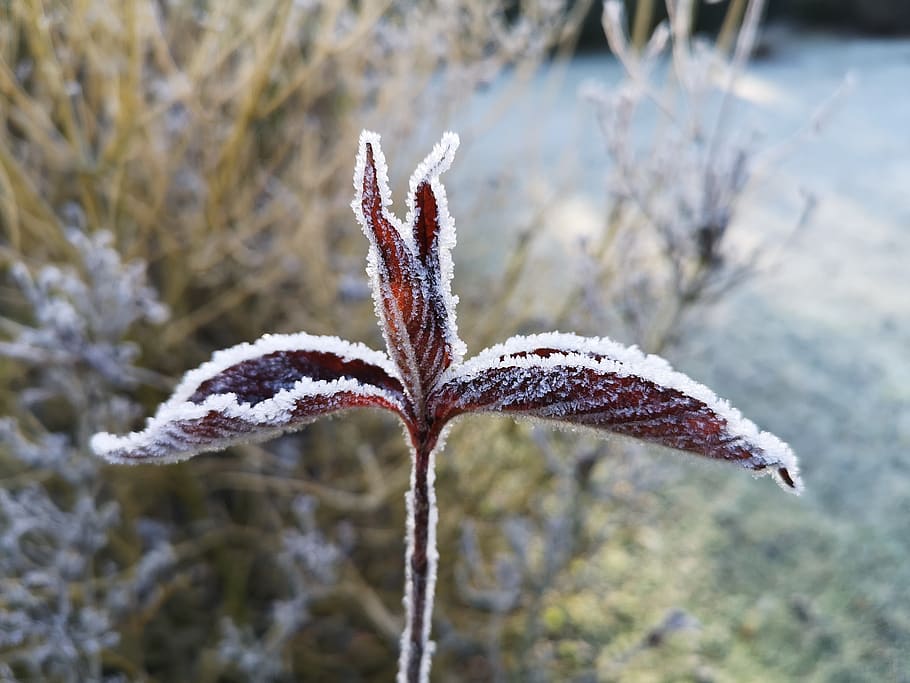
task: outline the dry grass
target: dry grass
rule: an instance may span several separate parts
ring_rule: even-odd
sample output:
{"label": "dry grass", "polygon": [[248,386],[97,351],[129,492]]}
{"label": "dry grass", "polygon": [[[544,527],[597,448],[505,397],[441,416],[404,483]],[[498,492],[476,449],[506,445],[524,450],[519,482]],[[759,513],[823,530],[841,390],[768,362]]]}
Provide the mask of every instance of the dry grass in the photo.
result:
{"label": "dry grass", "polygon": [[395,140],[406,140],[417,125],[440,127],[456,97],[446,86],[457,83],[465,93],[512,64],[535,64],[565,25],[558,7],[521,14],[522,24],[510,23],[497,8],[478,2],[456,7],[443,2],[411,10],[385,2],[300,3],[287,0],[206,3],[142,1],[45,3],[25,0],[0,7],[0,199],[4,260],[66,260],[69,251],[62,230],[76,207],[89,231],[110,229],[122,255],[144,258],[174,318],[155,346],[156,364],[208,337],[205,347],[279,328],[333,329],[362,338],[361,317],[337,306],[362,275],[360,246],[350,218],[350,165],[358,130],[371,123]]}

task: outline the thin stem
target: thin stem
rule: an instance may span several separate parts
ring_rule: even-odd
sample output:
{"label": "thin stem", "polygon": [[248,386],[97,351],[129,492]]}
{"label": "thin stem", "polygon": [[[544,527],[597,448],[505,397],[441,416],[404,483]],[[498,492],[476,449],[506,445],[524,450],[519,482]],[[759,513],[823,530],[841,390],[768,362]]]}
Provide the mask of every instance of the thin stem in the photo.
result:
{"label": "thin stem", "polygon": [[437,514],[434,486],[435,472],[435,456],[432,442],[421,438],[413,447],[410,487],[407,497],[407,537],[405,603],[406,609],[406,625],[402,636],[398,678],[398,683],[425,683],[429,678],[430,662],[435,645],[429,640],[437,566],[436,532]]}
{"label": "thin stem", "polygon": [[654,0],[640,0],[636,3],[634,21],[632,32],[632,43],[636,50],[641,51],[647,43],[653,25],[654,9]]}

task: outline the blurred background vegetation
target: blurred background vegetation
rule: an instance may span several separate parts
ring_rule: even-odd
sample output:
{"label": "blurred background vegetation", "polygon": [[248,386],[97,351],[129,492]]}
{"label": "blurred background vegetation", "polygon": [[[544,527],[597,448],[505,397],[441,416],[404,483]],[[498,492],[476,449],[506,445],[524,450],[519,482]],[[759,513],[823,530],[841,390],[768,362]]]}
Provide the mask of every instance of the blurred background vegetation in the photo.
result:
{"label": "blurred background vegetation", "polygon": [[[763,14],[897,31],[908,20],[902,3],[793,3],[730,2],[618,3],[504,2],[84,0],[0,2],[0,413],[0,613],[0,681],[191,681],[392,680],[402,617],[404,493],[409,467],[398,424],[378,414],[316,424],[297,434],[168,467],[107,468],[87,453],[87,438],[97,430],[127,431],[151,413],[180,375],[220,348],[270,332],[333,334],[382,348],[363,269],[367,246],[350,212],[352,162],[361,128],[381,131],[398,204],[408,172],[443,128],[457,126],[467,149],[452,171],[450,201],[462,241],[455,254],[460,327],[471,351],[516,333],[556,328],[611,336],[671,356],[697,335],[705,315],[763,263],[765,239],[743,233],[742,202],[753,181],[757,146],[729,105],[749,59],[764,47],[756,28]],[[838,531],[774,518],[777,491],[713,498],[717,483],[742,472],[701,469],[697,483],[684,483],[670,455],[491,419],[456,427],[438,466],[440,575],[437,587],[435,680],[631,680],[636,681],[905,680],[910,613],[886,585],[872,597],[878,631],[825,613],[842,595],[764,594],[769,572],[792,572],[809,556],[837,555]],[[542,188],[533,149],[511,157],[490,143],[493,126],[540,81],[538,67],[565,64],[579,45],[609,47],[623,72],[618,82],[584,88],[593,120],[555,145],[567,149],[581,136],[603,163]],[[601,202],[592,229],[572,234],[572,189],[594,179]],[[796,584],[811,585],[827,576],[815,562]],[[804,202],[787,219],[803,227],[812,202]],[[736,505],[755,505],[744,518]]]}

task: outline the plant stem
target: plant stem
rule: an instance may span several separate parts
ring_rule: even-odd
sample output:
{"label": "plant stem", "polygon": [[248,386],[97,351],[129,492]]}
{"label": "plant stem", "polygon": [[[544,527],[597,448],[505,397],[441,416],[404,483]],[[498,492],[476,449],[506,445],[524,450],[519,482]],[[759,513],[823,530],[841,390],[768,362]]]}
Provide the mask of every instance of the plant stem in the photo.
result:
{"label": "plant stem", "polygon": [[405,597],[406,619],[405,631],[402,636],[398,683],[422,683],[428,680],[434,644],[429,640],[437,566],[436,531],[437,515],[434,486],[435,472],[435,460],[432,442],[425,439],[418,439],[412,451],[412,466],[409,492],[406,499],[408,520],[407,532],[406,573]]}
{"label": "plant stem", "polygon": [[632,42],[635,49],[641,51],[647,43],[652,28],[654,12],[654,0],[639,0],[636,5],[632,35]]}

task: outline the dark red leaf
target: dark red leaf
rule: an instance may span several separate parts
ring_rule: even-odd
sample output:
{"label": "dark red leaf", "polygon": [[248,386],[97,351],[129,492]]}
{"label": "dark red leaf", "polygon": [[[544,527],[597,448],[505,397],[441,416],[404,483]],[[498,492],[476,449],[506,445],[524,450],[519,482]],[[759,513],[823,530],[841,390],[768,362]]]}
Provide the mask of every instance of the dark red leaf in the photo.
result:
{"label": "dark red leaf", "polygon": [[240,442],[264,440],[301,426],[328,413],[360,407],[384,408],[399,414],[409,429],[413,430],[413,409],[385,354],[333,338],[298,334],[266,336],[254,344],[245,344],[217,353],[210,362],[188,373],[169,401],[162,405],[143,431],[120,437],[104,434],[95,435],[92,445],[96,452],[114,462],[133,462],[148,458],[162,463],[182,460],[202,451],[218,450]]}
{"label": "dark red leaf", "polygon": [[372,138],[362,140],[364,161],[360,192],[360,217],[375,249],[374,295],[378,301],[389,353],[399,368],[411,398],[417,403],[422,402],[427,390],[453,361],[453,335],[440,270],[440,207],[429,179],[418,183],[413,198],[413,225],[408,227],[414,240],[411,245],[403,238],[395,218],[387,212],[383,200],[387,192],[386,181],[379,168],[384,168],[385,161],[377,159],[381,153]]}
{"label": "dark red leaf", "polygon": [[[775,437],[760,430],[704,387],[674,371],[654,357],[645,357],[633,349],[625,349],[621,356],[611,352],[619,347],[604,340],[587,340],[569,335],[541,335],[548,344],[504,353],[484,352],[479,359],[451,372],[430,397],[434,425],[439,427],[450,419],[465,412],[500,412],[593,428],[632,437],[713,458],[738,462],[743,466],[758,472],[772,468],[783,485],[795,489],[800,486],[791,449]],[[506,343],[503,348],[527,346],[534,338],[516,338]],[[557,348],[561,338],[566,348]],[[598,354],[598,344],[606,348]]]}
{"label": "dark red leaf", "polygon": [[188,400],[194,403],[201,403],[210,395],[222,393],[234,393],[240,402],[255,405],[272,397],[282,389],[291,389],[298,380],[305,377],[315,380],[329,381],[339,379],[355,379],[362,383],[383,388],[404,403],[405,399],[401,383],[381,368],[360,359],[346,359],[332,353],[299,349],[273,352],[237,363],[201,383]]}

